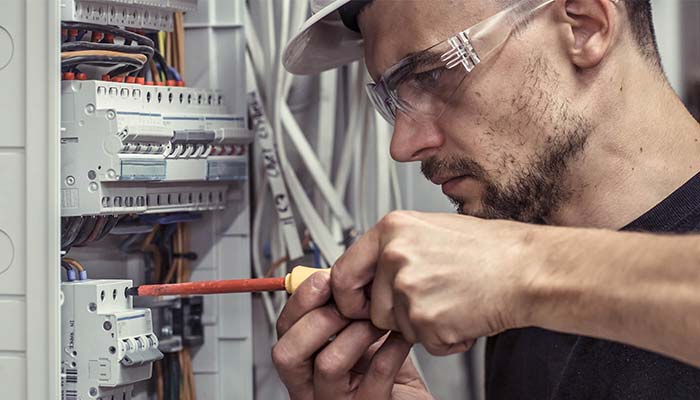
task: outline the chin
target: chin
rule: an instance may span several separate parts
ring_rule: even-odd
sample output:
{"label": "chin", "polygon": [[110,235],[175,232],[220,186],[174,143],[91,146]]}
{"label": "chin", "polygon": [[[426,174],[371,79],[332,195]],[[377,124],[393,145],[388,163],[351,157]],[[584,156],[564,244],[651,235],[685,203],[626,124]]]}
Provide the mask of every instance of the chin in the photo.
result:
{"label": "chin", "polygon": [[470,216],[480,218],[484,218],[484,214],[483,211],[477,202],[470,201],[465,199],[460,199],[449,197],[448,198],[455,208],[456,212],[461,215]]}

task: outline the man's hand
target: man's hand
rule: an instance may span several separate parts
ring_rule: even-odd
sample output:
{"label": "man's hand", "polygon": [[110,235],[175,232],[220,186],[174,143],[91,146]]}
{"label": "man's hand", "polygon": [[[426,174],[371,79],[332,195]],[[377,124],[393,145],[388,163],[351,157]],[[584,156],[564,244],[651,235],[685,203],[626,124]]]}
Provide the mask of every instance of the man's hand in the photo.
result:
{"label": "man's hand", "polygon": [[367,320],[352,321],[340,315],[333,304],[329,304],[331,293],[328,274],[313,274],[302,284],[287,303],[277,322],[278,340],[272,351],[272,358],[280,376],[287,388],[292,400],[347,400],[351,399],[402,400],[425,400],[432,399],[407,356],[412,346],[398,334],[389,334],[376,328]]}
{"label": "man's hand", "polygon": [[444,214],[431,214],[401,211],[390,214],[358,240],[335,264],[330,275],[334,299],[342,315],[352,319],[370,318],[376,327],[400,331],[407,340],[422,343],[432,354],[441,355],[465,351],[471,347],[475,338],[522,326],[524,320],[522,310],[527,310],[523,288],[527,287],[532,275],[532,267],[537,268],[537,260],[529,249],[533,231],[530,226],[508,222],[479,220],[474,218]]}

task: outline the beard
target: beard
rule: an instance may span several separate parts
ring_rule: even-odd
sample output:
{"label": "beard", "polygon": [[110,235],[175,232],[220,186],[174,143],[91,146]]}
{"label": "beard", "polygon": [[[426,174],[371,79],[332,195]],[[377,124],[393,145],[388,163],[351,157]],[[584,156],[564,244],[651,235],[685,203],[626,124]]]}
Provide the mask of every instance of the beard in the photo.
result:
{"label": "beard", "polygon": [[[556,210],[572,196],[572,191],[567,188],[566,182],[570,164],[583,152],[590,130],[590,125],[581,117],[572,117],[563,112],[557,125],[562,128],[560,132],[556,132],[534,156],[529,158],[527,165],[511,164],[508,171],[501,171],[502,175],[508,177],[500,182],[494,177],[480,164],[470,159],[461,157],[450,157],[446,159],[439,159],[434,156],[423,161],[421,165],[421,172],[428,179],[442,173],[458,176],[464,175],[479,181],[484,187],[480,208],[475,211],[468,212],[464,209],[465,199],[449,197],[459,213],[487,219],[501,219],[540,224],[544,224]],[[505,158],[514,159],[510,155],[504,154]]]}

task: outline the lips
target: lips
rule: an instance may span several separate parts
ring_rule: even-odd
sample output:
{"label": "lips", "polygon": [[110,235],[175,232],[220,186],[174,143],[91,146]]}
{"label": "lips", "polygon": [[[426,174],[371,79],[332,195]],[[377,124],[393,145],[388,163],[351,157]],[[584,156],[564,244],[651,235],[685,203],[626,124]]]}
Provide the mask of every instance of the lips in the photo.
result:
{"label": "lips", "polygon": [[445,195],[453,197],[456,195],[453,191],[459,183],[463,181],[465,179],[470,177],[466,175],[460,175],[462,176],[457,176],[450,179],[442,183],[442,191]]}
{"label": "lips", "polygon": [[452,180],[462,178],[467,176],[465,175],[444,175],[440,176],[437,176],[430,179],[431,182],[438,186],[441,186]]}

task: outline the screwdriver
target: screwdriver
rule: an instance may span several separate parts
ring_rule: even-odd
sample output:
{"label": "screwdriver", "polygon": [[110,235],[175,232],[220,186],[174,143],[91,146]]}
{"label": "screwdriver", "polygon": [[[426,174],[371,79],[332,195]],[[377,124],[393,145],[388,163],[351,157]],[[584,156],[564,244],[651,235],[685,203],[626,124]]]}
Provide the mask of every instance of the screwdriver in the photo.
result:
{"label": "screwdriver", "polygon": [[167,284],[155,284],[135,286],[126,289],[126,294],[132,296],[190,295],[262,292],[285,290],[292,295],[300,285],[314,273],[330,273],[330,268],[323,269],[301,266],[297,266],[284,277],[226,280],[216,280]]}

